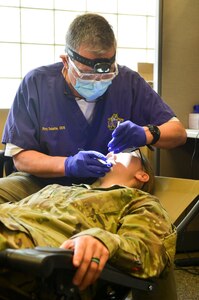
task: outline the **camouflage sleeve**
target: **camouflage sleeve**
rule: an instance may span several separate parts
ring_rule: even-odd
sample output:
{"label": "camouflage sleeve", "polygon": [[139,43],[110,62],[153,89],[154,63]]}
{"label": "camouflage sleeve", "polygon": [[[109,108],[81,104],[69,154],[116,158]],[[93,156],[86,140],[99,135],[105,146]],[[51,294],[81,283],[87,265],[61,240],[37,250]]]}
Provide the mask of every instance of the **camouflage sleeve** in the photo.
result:
{"label": "camouflage sleeve", "polygon": [[99,228],[92,228],[77,234],[78,236],[87,234],[95,237],[105,244],[110,253],[110,258],[109,262],[115,266],[133,275],[141,278],[156,277],[167,267],[170,267],[174,259],[176,240],[176,232],[175,228],[170,221],[167,213],[156,198],[147,194],[136,201],[135,201],[125,208],[118,221],[118,228],[116,233],[112,233]]}

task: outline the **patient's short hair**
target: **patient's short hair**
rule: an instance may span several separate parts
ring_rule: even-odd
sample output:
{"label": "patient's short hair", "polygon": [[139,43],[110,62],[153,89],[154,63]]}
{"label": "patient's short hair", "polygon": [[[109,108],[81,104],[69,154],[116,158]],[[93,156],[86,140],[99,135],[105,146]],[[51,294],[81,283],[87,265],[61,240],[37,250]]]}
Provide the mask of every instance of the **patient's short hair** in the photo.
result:
{"label": "patient's short hair", "polygon": [[150,193],[152,193],[154,189],[155,179],[154,171],[153,170],[150,162],[146,156],[141,152],[141,150],[140,149],[141,156],[142,166],[144,170],[149,176],[149,181],[145,183],[144,184],[142,188],[143,191]]}

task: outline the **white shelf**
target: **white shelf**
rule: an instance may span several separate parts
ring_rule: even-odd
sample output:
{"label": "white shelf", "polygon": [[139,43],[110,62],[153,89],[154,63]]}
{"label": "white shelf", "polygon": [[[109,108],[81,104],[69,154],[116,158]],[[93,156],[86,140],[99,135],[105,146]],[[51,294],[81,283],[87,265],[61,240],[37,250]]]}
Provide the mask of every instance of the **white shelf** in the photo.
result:
{"label": "white shelf", "polygon": [[188,139],[189,138],[198,138],[199,140],[199,129],[186,129]]}

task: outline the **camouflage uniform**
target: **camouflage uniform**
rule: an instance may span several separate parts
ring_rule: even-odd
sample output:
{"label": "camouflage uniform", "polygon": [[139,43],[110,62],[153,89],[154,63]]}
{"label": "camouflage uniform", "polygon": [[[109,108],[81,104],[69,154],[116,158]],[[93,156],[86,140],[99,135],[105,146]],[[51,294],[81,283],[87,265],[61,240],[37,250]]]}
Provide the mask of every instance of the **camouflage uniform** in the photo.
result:
{"label": "camouflage uniform", "polygon": [[175,253],[176,235],[175,229],[172,225],[168,215],[159,202],[155,197],[138,189],[115,186],[111,188],[94,188],[87,185],[83,185],[68,187],[54,184],[46,187],[34,194],[16,203],[11,204],[7,203],[1,205],[0,214],[0,250],[7,248],[22,248],[40,246],[46,246],[59,247],[67,238],[86,234],[95,237],[103,242],[109,250],[110,254],[110,263],[137,277],[144,278],[159,276],[165,268],[170,267],[173,261]]}

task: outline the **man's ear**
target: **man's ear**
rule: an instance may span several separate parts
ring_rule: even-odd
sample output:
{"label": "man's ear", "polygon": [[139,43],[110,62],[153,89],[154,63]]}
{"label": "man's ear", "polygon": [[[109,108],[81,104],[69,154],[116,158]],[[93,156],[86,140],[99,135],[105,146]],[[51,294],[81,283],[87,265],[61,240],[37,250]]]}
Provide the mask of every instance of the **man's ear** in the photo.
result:
{"label": "man's ear", "polygon": [[61,58],[65,68],[68,69],[68,55],[60,55],[60,59]]}
{"label": "man's ear", "polygon": [[141,182],[145,183],[149,181],[149,175],[145,172],[146,171],[140,170],[136,172],[135,177],[135,178]]}

